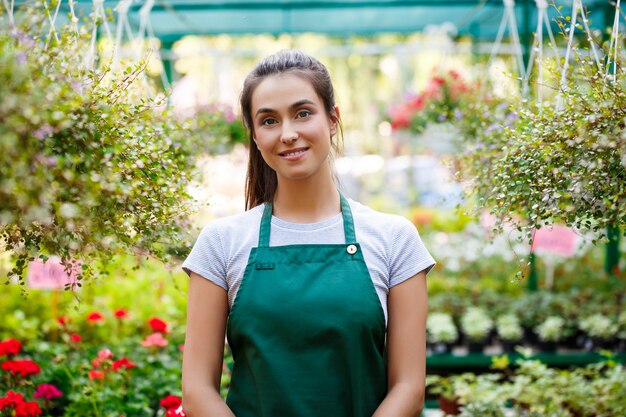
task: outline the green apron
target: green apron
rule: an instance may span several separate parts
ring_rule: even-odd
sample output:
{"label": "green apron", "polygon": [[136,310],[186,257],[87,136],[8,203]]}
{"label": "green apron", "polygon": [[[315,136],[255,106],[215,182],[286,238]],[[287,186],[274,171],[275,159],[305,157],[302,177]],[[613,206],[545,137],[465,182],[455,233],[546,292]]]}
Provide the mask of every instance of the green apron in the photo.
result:
{"label": "green apron", "polygon": [[347,200],[341,195],[341,204],[346,244],[304,244],[269,247],[272,204],[266,204],[261,223],[258,247],[251,250],[247,266],[227,323],[227,336],[234,360],[231,384],[226,402],[236,417],[370,417],[385,397],[387,388],[384,352],[386,326],[383,310],[366,266],[360,246],[356,241],[352,214]]}

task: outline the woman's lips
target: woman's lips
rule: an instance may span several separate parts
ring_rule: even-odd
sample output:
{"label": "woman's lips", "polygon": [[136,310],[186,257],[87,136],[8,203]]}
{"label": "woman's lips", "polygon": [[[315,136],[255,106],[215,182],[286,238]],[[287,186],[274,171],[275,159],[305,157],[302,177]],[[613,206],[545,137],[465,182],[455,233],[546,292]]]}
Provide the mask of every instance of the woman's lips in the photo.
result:
{"label": "woman's lips", "polygon": [[290,161],[294,161],[299,159],[303,157],[308,150],[308,148],[297,148],[295,149],[288,150],[280,153],[279,154],[282,158]]}

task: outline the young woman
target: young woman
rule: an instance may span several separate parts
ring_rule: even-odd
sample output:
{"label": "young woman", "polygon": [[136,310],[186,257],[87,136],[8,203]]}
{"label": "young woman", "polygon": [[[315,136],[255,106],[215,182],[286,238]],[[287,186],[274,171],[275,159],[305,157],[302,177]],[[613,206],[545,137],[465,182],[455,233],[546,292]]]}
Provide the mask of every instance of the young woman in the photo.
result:
{"label": "young woman", "polygon": [[[418,416],[423,406],[425,381],[425,324],[427,312],[426,274],[434,263],[413,225],[402,217],[379,213],[341,195],[334,181],[330,157],[340,129],[340,117],[328,71],[318,60],[294,50],[284,50],[262,60],[246,78],[241,96],[241,111],[251,139],[246,191],[247,212],[211,222],[204,228],[182,268],[190,275],[187,326],[183,365],[183,409],[190,417],[391,417]],[[219,394],[225,333],[234,358],[231,386],[225,403]]]}

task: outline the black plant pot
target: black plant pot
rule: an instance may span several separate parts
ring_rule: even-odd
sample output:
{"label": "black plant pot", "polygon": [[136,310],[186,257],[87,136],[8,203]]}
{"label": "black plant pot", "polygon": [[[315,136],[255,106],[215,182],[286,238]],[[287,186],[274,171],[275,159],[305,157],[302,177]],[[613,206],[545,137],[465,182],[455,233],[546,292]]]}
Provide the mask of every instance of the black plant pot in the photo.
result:
{"label": "black plant pot", "polygon": [[500,342],[502,349],[503,353],[515,353],[515,348],[520,345],[522,345],[522,341],[520,340],[514,341],[506,340],[502,340],[501,338]]}
{"label": "black plant pot", "polygon": [[557,349],[557,342],[553,341],[540,341],[539,346],[539,350],[543,353],[556,353]]}
{"label": "black plant pot", "polygon": [[616,349],[616,343],[609,339],[598,338],[592,337],[586,337],[584,342],[583,349],[587,352],[591,352],[603,349],[612,350]]}
{"label": "black plant pot", "polygon": [[450,354],[452,351],[452,344],[450,343],[439,342],[437,343],[432,343],[430,347],[433,355]]}
{"label": "black plant pot", "polygon": [[536,347],[540,344],[540,340],[539,340],[537,335],[531,328],[525,327],[524,328],[524,335],[523,337],[526,342],[532,346]]}
{"label": "black plant pot", "polygon": [[468,340],[468,353],[473,354],[482,354],[485,346],[485,342],[483,341],[478,341]]}

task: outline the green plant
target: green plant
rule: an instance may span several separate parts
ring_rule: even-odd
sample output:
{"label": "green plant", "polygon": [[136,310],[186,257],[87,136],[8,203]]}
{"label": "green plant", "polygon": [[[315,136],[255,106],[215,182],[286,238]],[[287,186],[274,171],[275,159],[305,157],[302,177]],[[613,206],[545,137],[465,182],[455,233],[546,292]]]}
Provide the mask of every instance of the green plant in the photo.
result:
{"label": "green plant", "polygon": [[515,122],[509,125],[498,123],[492,134],[479,142],[488,145],[471,147],[460,163],[462,176],[471,182],[473,192],[480,196],[478,205],[489,209],[498,219],[495,228],[501,231],[506,226],[512,226],[522,232],[527,241],[532,242],[534,230],[558,222],[583,230],[590,230],[596,233],[596,238],[603,236],[607,227],[618,228],[626,225],[626,141],[624,117],[626,113],[626,83],[623,56],[618,55],[616,80],[610,79],[586,53],[579,53],[574,49],[575,61],[566,77],[565,83],[560,85],[559,61],[553,61],[547,66],[553,77],[545,84],[553,83],[555,92],[552,101],[537,102],[532,100],[518,102]]}
{"label": "green plant", "polygon": [[579,324],[579,328],[589,336],[602,339],[610,339],[616,336],[618,332],[618,326],[610,318],[600,314],[594,314],[580,319]]}
{"label": "green plant", "polygon": [[504,417],[505,413],[503,412],[502,407],[495,404],[487,403],[472,402],[461,407],[462,413],[458,416],[463,417]]}
{"label": "green plant", "polygon": [[518,318],[515,314],[506,314],[497,318],[496,323],[496,329],[499,336],[502,340],[511,341],[517,341],[521,339],[523,335],[523,330],[521,326],[520,322]]}
{"label": "green plant", "polygon": [[180,247],[186,239],[184,222],[194,206],[187,191],[195,166],[187,135],[164,108],[164,99],[151,100],[142,95],[146,88],[139,85],[144,69],[143,62],[114,71],[105,66],[91,70],[84,69],[82,58],[76,51],[87,47],[88,33],[77,34],[67,27],[58,30],[58,40],[46,38],[48,18],[44,6],[39,4],[20,12],[15,29],[4,24],[0,30],[0,157],[0,214],[1,238],[4,248],[16,255],[9,275],[22,279],[28,262],[38,258],[45,260],[55,254],[69,270],[77,260],[80,265],[79,281],[70,283],[67,288],[80,287],[80,278],[92,275],[96,260],[108,261],[114,253],[139,251],[167,260],[171,248]]}
{"label": "green plant", "polygon": [[439,313],[435,312],[428,315],[426,327],[427,331],[428,341],[432,343],[454,343],[458,338],[458,332],[452,318],[452,316],[446,313]]}
{"label": "green plant", "polygon": [[493,327],[493,322],[484,309],[480,307],[469,307],[460,320],[461,328],[464,334],[472,341],[483,341],[486,339]]}
{"label": "green plant", "polygon": [[550,316],[546,320],[535,327],[535,331],[539,338],[543,341],[550,342],[554,342],[561,341],[566,336],[565,331],[565,320],[560,317]]}

